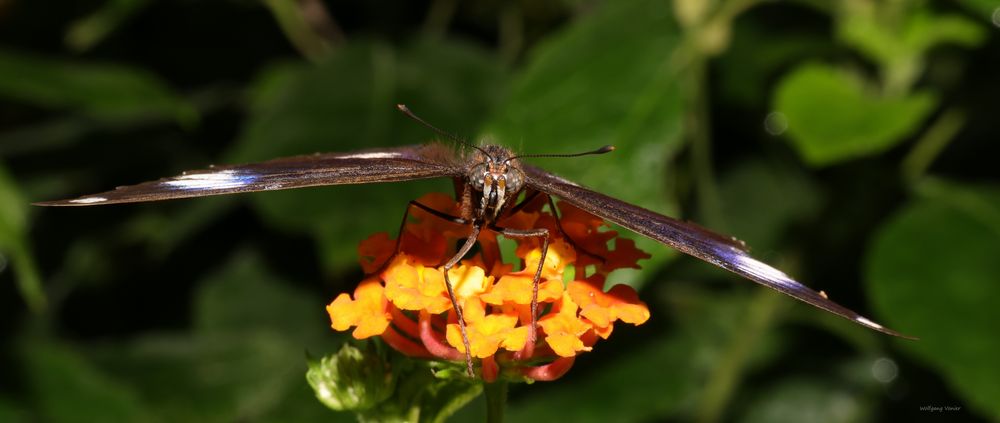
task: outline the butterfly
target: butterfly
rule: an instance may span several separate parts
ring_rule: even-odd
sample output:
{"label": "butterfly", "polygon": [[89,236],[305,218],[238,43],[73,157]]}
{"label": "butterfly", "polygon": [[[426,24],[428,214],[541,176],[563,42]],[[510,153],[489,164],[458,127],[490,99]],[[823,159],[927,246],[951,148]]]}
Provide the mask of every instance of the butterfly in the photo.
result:
{"label": "butterfly", "polygon": [[[556,209],[551,197],[555,197],[587,212],[765,286],[874,330],[902,338],[915,339],[885,327],[828,299],[825,293],[814,291],[775,268],[752,257],[744,243],[734,238],[715,233],[695,224],[678,220],[597,192],[522,161],[526,158],[551,157],[569,157],[607,153],[615,149],[610,146],[578,154],[518,155],[500,145],[471,145],[417,117],[404,105],[398,105],[399,110],[414,120],[468,148],[461,154],[445,145],[437,143],[356,151],[348,153],[321,153],[276,159],[258,163],[211,167],[207,169],[184,172],[180,175],[71,199],[34,203],[43,206],[87,206],[142,202],[317,186],[393,182],[432,178],[451,178],[456,182],[457,196],[462,205],[460,216],[451,216],[413,201],[407,206],[404,221],[411,207],[418,207],[443,219],[471,226],[471,234],[452,259],[445,264],[445,270],[452,267],[471,250],[481,229],[490,229],[511,238],[538,238],[542,240],[542,256],[534,280],[537,287],[550,235],[546,229],[517,230],[499,227],[496,222],[518,208],[517,199],[525,192],[523,203],[537,195],[548,195],[551,209]],[[463,317],[445,271],[446,284],[463,334],[468,370],[472,375],[472,365]],[[537,298],[532,298],[532,316],[537,316]]]}

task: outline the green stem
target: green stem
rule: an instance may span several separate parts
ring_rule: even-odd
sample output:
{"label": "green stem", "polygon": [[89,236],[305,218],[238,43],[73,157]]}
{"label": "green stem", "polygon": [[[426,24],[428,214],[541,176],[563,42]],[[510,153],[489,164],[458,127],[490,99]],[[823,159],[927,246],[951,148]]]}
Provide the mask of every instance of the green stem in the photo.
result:
{"label": "green stem", "polygon": [[736,331],[732,340],[709,376],[705,390],[699,404],[696,421],[706,423],[719,421],[722,412],[728,403],[734,389],[741,378],[747,363],[757,343],[770,327],[775,318],[776,310],[784,297],[769,290],[760,289],[750,303],[747,317]]}
{"label": "green stem", "polygon": [[291,43],[303,56],[312,61],[317,61],[324,57],[329,55],[332,50],[332,46],[329,41],[325,39],[315,32],[303,14],[297,2],[278,0],[264,0],[264,4],[268,7],[285,35]]}
{"label": "green stem", "polygon": [[511,2],[504,7],[499,20],[499,49],[501,57],[506,64],[512,64],[516,62],[521,53],[524,42],[524,18],[519,5],[515,2]]}
{"label": "green stem", "polygon": [[27,304],[32,312],[39,314],[45,311],[47,304],[46,294],[42,286],[37,266],[25,241],[14,245],[9,251],[10,260],[16,272],[17,286],[24,300]]}
{"label": "green stem", "polygon": [[720,198],[713,171],[707,79],[707,59],[699,54],[694,52],[695,57],[691,58],[685,73],[688,90],[685,97],[688,104],[687,111],[685,115],[685,130],[691,146],[691,156],[699,209],[702,214],[706,226],[716,228],[724,228],[725,224],[722,211]]}
{"label": "green stem", "polygon": [[502,380],[498,380],[492,383],[484,383],[484,388],[487,405],[487,423],[502,423],[504,419],[504,413],[506,405],[508,393],[508,382]]}
{"label": "green stem", "polygon": [[964,113],[953,108],[943,113],[919,139],[904,159],[901,166],[903,175],[911,184],[917,181],[927,170],[931,164],[954,138],[964,125],[966,119]]}

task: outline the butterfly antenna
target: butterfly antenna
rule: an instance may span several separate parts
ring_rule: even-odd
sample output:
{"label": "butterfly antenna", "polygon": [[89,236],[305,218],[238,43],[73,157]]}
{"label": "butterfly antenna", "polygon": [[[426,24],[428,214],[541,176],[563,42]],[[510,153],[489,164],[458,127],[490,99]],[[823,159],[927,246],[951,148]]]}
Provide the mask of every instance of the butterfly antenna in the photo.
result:
{"label": "butterfly antenna", "polygon": [[506,160],[510,160],[522,158],[556,158],[575,157],[587,155],[593,155],[609,153],[615,150],[615,147],[611,145],[607,145],[598,149],[590,151],[571,154],[535,154],[517,155]]}
{"label": "butterfly antenna", "polygon": [[414,120],[442,136],[450,139],[458,144],[474,148],[485,154],[488,154],[486,152],[477,146],[470,144],[453,134],[438,128],[430,124],[416,115],[404,104],[397,104],[397,109],[399,110],[408,117]]}

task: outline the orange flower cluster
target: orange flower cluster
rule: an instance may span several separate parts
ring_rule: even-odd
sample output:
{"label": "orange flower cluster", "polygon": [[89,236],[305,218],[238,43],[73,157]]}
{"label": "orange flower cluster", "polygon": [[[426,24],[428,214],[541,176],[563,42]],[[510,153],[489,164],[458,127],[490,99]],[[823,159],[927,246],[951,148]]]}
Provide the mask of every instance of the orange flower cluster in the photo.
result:
{"label": "orange flower cluster", "polygon": [[[530,339],[531,314],[530,309],[534,277],[541,255],[541,239],[518,239],[516,252],[522,268],[516,272],[513,265],[502,262],[497,233],[483,229],[478,238],[479,251],[449,271],[457,301],[463,309],[472,358],[480,359],[482,378],[490,383],[503,373],[535,380],[554,380],[570,369],[577,354],[591,349],[598,339],[609,337],[617,320],[638,325],[649,319],[649,311],[632,287],[617,284],[605,292],[607,273],[620,268],[638,268],[637,261],[650,256],[636,248],[632,240],[617,238],[616,231],[601,231],[604,221],[565,203],[560,204],[561,218],[558,223],[550,211],[542,211],[547,201],[540,195],[523,209],[496,223],[511,229],[548,228],[551,237],[538,290],[539,314],[537,340]],[[449,222],[414,208],[412,221],[405,224],[398,254],[393,255],[397,242],[380,232],[359,244],[360,262],[366,274],[382,271],[363,280],[351,296],[341,293],[327,308],[334,330],[342,331],[354,327],[353,336],[358,339],[380,336],[389,346],[411,357],[463,361],[465,350],[456,317],[445,284],[442,265],[455,254],[456,241],[468,236],[469,228]],[[457,216],[459,204],[443,194],[430,194],[420,199],[421,204]],[[573,277],[566,275],[571,265]],[[559,226],[572,241],[566,240]]]}

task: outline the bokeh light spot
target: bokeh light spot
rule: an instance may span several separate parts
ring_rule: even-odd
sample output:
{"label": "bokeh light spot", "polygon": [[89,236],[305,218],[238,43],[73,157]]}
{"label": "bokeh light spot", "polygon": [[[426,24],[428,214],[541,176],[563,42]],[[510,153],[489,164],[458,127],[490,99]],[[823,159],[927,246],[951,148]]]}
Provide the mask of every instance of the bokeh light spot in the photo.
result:
{"label": "bokeh light spot", "polygon": [[783,113],[775,111],[768,114],[764,121],[764,127],[767,132],[772,135],[780,135],[788,129],[788,122],[787,118]]}
{"label": "bokeh light spot", "polygon": [[891,383],[898,375],[898,365],[892,360],[884,357],[876,360],[874,362],[871,369],[874,379],[882,383]]}

